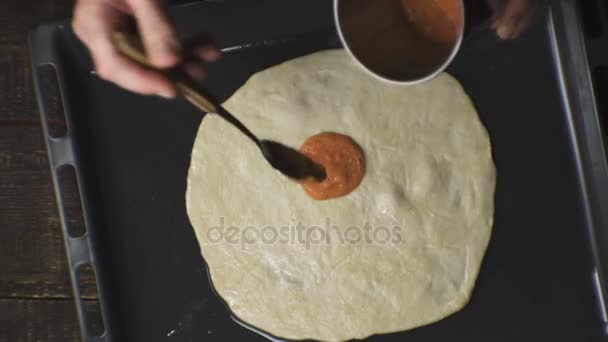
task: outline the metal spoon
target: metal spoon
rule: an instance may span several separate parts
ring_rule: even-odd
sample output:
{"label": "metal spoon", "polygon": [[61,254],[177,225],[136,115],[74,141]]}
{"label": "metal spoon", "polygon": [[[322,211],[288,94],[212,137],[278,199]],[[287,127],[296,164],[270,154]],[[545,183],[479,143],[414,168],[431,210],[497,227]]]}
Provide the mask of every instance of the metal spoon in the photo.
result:
{"label": "metal spoon", "polygon": [[174,85],[179,94],[195,106],[204,112],[217,114],[238,129],[254,142],[271,166],[286,176],[295,180],[302,181],[310,179],[321,181],[327,177],[323,167],[293,148],[271,140],[262,140],[255,135],[241,122],[233,115],[210,96],[208,96],[197,90],[191,85],[192,81],[185,73],[178,69],[162,70],[154,68],[149,62],[145,54],[141,43],[136,37],[122,33],[115,33],[113,37],[115,45],[120,52],[132,60],[148,68],[152,68],[164,74]]}

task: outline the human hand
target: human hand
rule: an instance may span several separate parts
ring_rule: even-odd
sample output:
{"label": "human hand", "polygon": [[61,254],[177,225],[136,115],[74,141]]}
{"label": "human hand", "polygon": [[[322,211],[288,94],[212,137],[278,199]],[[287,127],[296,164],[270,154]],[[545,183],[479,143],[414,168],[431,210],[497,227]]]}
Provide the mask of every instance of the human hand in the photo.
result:
{"label": "human hand", "polygon": [[[72,26],[77,36],[89,49],[99,77],[112,82],[128,90],[142,94],[155,95],[171,98],[176,95],[176,91],[172,84],[159,73],[141,66],[122,55],[116,50],[112,41],[113,33],[125,29],[131,16],[134,18],[148,57],[151,63],[158,68],[172,68],[182,61],[184,49],[181,45],[173,25],[159,0],[78,0],[75,6]],[[208,36],[191,43],[187,52],[192,55],[185,67],[186,71],[194,78],[202,78],[204,74],[202,62],[209,62],[217,60],[220,56],[220,51],[209,41]]]}
{"label": "human hand", "polygon": [[498,36],[502,39],[512,39],[516,38],[529,27],[540,12],[541,8],[545,5],[545,1],[541,0],[489,0],[490,7],[492,8],[493,13],[492,26],[495,30]]}

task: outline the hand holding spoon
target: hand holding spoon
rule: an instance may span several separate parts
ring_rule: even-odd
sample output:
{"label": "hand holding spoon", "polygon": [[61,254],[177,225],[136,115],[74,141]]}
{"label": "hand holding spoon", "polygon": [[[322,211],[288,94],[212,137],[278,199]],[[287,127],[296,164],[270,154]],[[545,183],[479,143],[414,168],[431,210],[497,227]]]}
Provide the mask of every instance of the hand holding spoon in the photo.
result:
{"label": "hand holding spoon", "polygon": [[326,175],[324,168],[295,149],[274,141],[260,139],[255,135],[239,120],[211,97],[204,94],[191,86],[191,81],[187,75],[177,68],[166,70],[160,70],[153,67],[149,62],[143,50],[141,43],[135,37],[122,33],[115,33],[113,37],[114,43],[120,52],[132,60],[148,68],[152,68],[165,75],[174,85],[178,93],[196,107],[205,112],[215,113],[234,126],[254,142],[271,166],[286,176],[298,181],[313,179],[319,182],[325,179]]}

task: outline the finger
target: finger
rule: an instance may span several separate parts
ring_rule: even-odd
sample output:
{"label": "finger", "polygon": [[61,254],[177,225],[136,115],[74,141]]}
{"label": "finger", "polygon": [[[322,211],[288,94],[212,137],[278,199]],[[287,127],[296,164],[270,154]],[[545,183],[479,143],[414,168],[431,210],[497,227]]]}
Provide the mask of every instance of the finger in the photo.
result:
{"label": "finger", "polygon": [[202,80],[205,76],[205,71],[202,65],[198,62],[187,62],[183,67],[184,70],[194,79],[198,80]]}
{"label": "finger", "polygon": [[216,46],[212,45],[207,45],[196,49],[196,55],[201,59],[206,62],[214,62],[220,59],[221,57],[221,52]]}
{"label": "finger", "polygon": [[506,4],[504,11],[501,17],[499,17],[496,29],[497,35],[502,39],[514,39],[517,35],[517,30],[520,23],[526,17],[528,12],[533,8],[530,0],[509,0]]}
{"label": "finger", "polygon": [[501,21],[497,23],[496,29],[496,33],[500,39],[506,40],[514,38],[513,34],[514,30],[512,22],[509,22]]}
{"label": "finger", "polygon": [[511,32],[510,37],[512,39],[519,37],[530,25],[532,21],[533,16],[531,15],[526,15],[525,17],[520,19],[514,26]]}
{"label": "finger", "polygon": [[124,13],[128,13],[128,14],[132,15],[133,12],[131,6],[124,0],[105,0],[106,3]]}
{"label": "finger", "polygon": [[170,20],[164,11],[161,4],[158,0],[129,0],[128,2],[136,19],[138,28],[144,44],[148,58],[153,65],[160,68],[166,68],[174,66],[179,62],[181,55],[181,50],[178,38],[174,28]]}
{"label": "finger", "polygon": [[171,83],[160,74],[154,71],[145,68],[131,61],[115,50],[109,38],[105,41],[95,43],[95,48],[91,50],[98,74],[100,78],[113,82],[126,89],[138,93],[150,95],[158,95],[167,98],[172,98],[176,95],[175,90]]}
{"label": "finger", "polygon": [[190,55],[196,59],[199,59],[206,62],[213,62],[218,60],[221,56],[221,51],[217,47],[212,37],[209,33],[204,33],[196,36],[196,37],[189,39],[187,43],[184,45],[186,51],[189,51]]}
{"label": "finger", "polygon": [[545,1],[540,0],[536,0],[531,4],[529,9],[526,11],[526,15],[520,20],[514,31],[515,38],[521,34],[531,26],[538,17],[542,14],[544,9],[547,4]]}
{"label": "finger", "polygon": [[492,11],[492,19],[494,23],[504,14],[505,4],[506,4],[506,0],[488,0],[488,4],[490,7]]}
{"label": "finger", "polygon": [[98,38],[98,36],[102,36],[113,30],[122,27],[124,17],[121,12],[113,7],[109,6],[103,2],[79,0],[74,7],[74,13],[72,23],[73,30],[78,38],[89,47],[89,42]]}
{"label": "finger", "polygon": [[501,22],[501,21],[504,17],[505,10],[507,1],[510,1],[508,0],[488,0],[488,2],[492,11],[491,22],[491,30],[495,30],[500,26]]}

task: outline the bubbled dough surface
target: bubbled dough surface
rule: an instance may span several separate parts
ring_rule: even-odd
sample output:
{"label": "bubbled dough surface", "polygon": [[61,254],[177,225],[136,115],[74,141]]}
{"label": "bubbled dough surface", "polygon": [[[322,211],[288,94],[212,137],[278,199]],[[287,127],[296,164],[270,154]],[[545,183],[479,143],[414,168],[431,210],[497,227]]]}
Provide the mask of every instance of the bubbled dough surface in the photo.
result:
{"label": "bubbled dough surface", "polygon": [[[216,289],[237,316],[248,323],[282,338],[336,341],[410,329],[437,321],[461,309],[469,300],[491,233],[494,205],[495,171],[489,138],[469,98],[454,78],[446,73],[422,85],[406,87],[382,83],[362,72],[342,50],[330,50],[295,59],[256,74],[224,104],[259,136],[299,147],[309,136],[325,131],[347,134],[360,144],[366,154],[367,172],[359,188],[347,196],[327,201],[313,201],[297,186],[270,168],[250,141],[215,115],[209,115],[202,121],[193,149],[186,196],[187,210]],[[310,244],[286,241],[246,243],[223,240],[217,243],[209,228],[219,225],[222,217],[226,226],[234,225],[242,229],[247,226],[279,228],[301,222],[305,227],[318,226],[324,229],[328,217],[332,225],[329,243]],[[351,230],[350,240],[340,244],[336,231],[344,232],[349,226],[362,226],[400,228],[386,244],[386,233],[357,242]]]}

